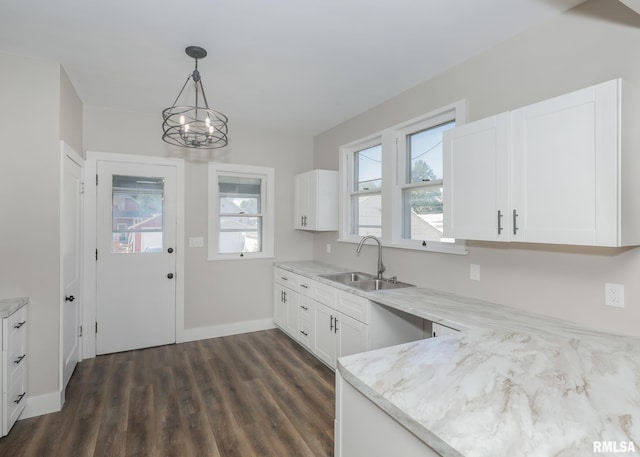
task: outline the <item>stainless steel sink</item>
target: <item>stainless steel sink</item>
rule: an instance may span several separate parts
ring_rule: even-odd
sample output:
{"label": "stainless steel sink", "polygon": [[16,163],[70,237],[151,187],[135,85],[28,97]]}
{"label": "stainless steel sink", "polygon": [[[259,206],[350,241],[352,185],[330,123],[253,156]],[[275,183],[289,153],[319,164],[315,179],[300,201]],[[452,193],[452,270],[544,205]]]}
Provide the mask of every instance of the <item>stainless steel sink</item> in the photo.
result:
{"label": "stainless steel sink", "polygon": [[393,282],[386,280],[374,279],[356,281],[349,284],[352,287],[354,287],[364,291],[374,291],[410,287],[414,287],[414,285],[406,283],[400,282]]}
{"label": "stainless steel sink", "polygon": [[407,287],[411,287],[414,285],[406,283],[389,281],[391,280],[377,279],[375,275],[359,272],[348,272],[344,273],[322,275],[320,277],[365,291],[372,291],[383,290]]}
{"label": "stainless steel sink", "polygon": [[349,284],[353,282],[372,279],[376,277],[370,274],[359,272],[348,272],[344,273],[332,274],[325,275],[321,275],[321,277],[326,279],[344,284]]}

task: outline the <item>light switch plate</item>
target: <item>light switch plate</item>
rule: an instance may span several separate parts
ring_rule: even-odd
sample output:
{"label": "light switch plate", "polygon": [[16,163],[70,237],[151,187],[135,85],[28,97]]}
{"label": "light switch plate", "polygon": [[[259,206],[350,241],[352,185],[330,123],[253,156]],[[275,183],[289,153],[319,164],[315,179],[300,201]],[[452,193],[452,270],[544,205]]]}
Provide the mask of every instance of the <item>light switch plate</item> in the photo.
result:
{"label": "light switch plate", "polygon": [[189,240],[189,247],[202,247],[204,246],[204,242],[203,237],[190,237]]}
{"label": "light switch plate", "polygon": [[470,278],[471,280],[480,281],[480,266],[476,264],[470,264]]}

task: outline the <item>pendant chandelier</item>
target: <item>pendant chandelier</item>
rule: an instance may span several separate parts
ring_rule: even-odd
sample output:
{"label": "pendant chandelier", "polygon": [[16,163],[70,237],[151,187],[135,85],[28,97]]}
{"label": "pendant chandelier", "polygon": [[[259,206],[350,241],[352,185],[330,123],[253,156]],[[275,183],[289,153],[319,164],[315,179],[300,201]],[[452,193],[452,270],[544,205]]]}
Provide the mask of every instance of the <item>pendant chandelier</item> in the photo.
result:
{"label": "pendant chandelier", "polygon": [[[186,54],[195,59],[195,69],[188,77],[172,106],[163,110],[163,140],[170,144],[182,147],[202,149],[210,149],[221,148],[227,145],[228,119],[224,114],[209,108],[198,68],[198,60],[207,56],[207,50],[197,46],[190,46],[185,49]],[[195,102],[194,106],[178,104],[187,85],[192,79],[195,91]]]}

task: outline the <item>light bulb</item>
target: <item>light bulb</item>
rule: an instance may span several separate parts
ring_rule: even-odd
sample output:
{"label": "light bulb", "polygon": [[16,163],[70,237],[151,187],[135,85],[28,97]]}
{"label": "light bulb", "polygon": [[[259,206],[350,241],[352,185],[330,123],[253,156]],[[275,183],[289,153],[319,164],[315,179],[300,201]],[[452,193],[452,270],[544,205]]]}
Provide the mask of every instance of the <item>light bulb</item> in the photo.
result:
{"label": "light bulb", "polygon": [[185,124],[185,119],[184,115],[181,115],[179,119],[180,120],[180,124],[183,125]]}
{"label": "light bulb", "polygon": [[211,126],[210,125],[210,119],[208,116],[205,121],[207,127]]}
{"label": "light bulb", "polygon": [[184,125],[184,129],[185,133],[189,131],[189,124],[185,124],[187,125]]}
{"label": "light bulb", "polygon": [[212,134],[213,134],[214,130],[214,127],[213,126],[209,126],[209,133]]}

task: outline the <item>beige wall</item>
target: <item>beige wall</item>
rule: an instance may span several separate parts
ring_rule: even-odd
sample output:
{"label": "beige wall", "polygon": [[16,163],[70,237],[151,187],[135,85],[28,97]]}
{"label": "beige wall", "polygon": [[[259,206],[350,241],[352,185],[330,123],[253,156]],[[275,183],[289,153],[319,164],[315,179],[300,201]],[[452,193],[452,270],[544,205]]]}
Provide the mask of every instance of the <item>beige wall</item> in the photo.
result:
{"label": "beige wall", "polygon": [[0,134],[2,138],[0,149],[0,297],[30,296],[31,300],[28,317],[28,392],[34,396],[58,391],[59,359],[60,254],[59,212],[60,116],[60,66],[56,63],[9,55],[0,54],[0,98],[2,105],[0,112]]}
{"label": "beige wall", "polygon": [[[546,98],[620,76],[640,88],[640,17],[619,3],[609,0],[592,0],[552,21],[520,35],[509,41],[315,137],[314,142],[314,168],[337,169],[339,146],[457,100],[466,99],[468,103],[468,120],[475,120]],[[640,336],[640,249],[607,249],[525,244],[506,244],[469,242],[469,256],[460,256],[389,249],[384,250],[387,273],[416,284],[454,292],[580,322],[593,327]],[[315,236],[314,257],[319,260],[372,272],[375,268],[375,248],[366,249],[357,257],[354,245],[336,242],[336,233]],[[622,309],[604,307],[604,282],[624,284],[626,307]],[[481,265],[481,282],[469,280],[470,263]],[[326,243],[332,244],[332,254],[326,254]]]}
{"label": "beige wall", "polygon": [[312,137],[278,134],[236,124],[230,119],[229,147],[211,152],[180,150],[161,141],[161,116],[110,110],[91,106],[85,106],[85,150],[118,153],[153,155],[165,157],[182,157],[186,159],[186,176],[185,237],[205,237],[205,248],[186,248],[185,265],[185,329],[222,326],[272,318],[272,267],[273,259],[207,262],[207,165],[210,160],[275,168],[276,191],[275,250],[276,259],[308,259],[312,257],[312,235],[293,230],[293,175],[312,168]]}

